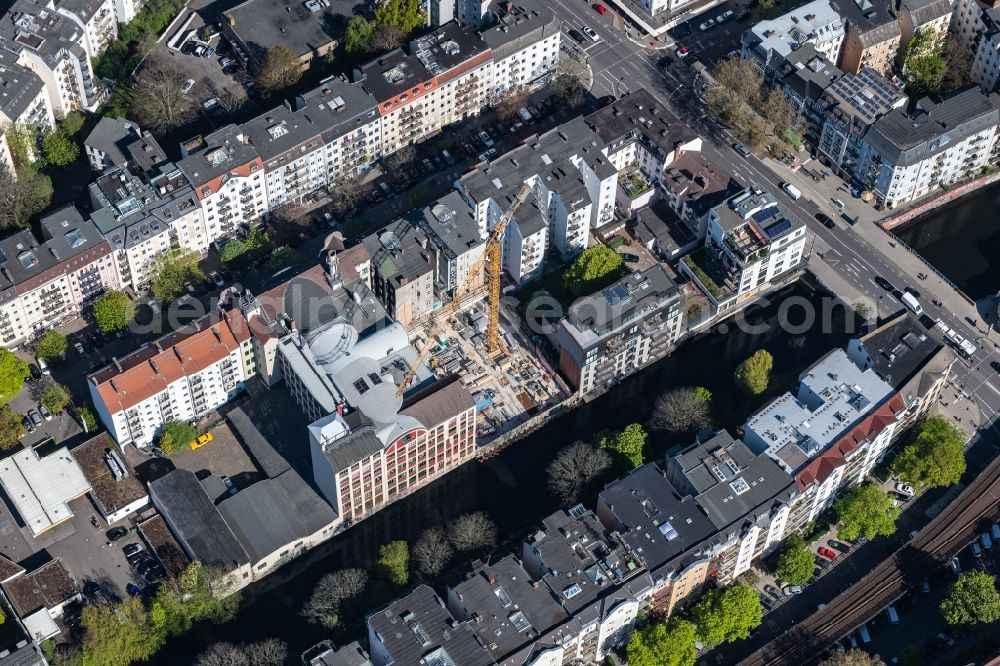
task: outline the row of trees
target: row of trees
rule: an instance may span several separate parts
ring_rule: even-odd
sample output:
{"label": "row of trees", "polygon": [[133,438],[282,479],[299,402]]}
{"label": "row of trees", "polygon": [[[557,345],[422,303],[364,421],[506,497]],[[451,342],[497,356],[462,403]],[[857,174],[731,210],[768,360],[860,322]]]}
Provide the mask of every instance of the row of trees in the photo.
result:
{"label": "row of trees", "polygon": [[372,19],[358,14],[353,16],[347,22],[344,38],[345,50],[350,54],[386,52],[401,45],[408,34],[425,23],[425,18],[421,12],[419,0],[389,0],[376,8]]}
{"label": "row of trees", "polygon": [[[761,150],[770,144],[776,147],[783,146],[779,136],[788,129],[796,129],[798,121],[796,111],[780,88],[765,88],[761,75],[751,61],[742,60],[738,56],[722,59],[711,73],[715,83],[706,90],[706,100],[709,108],[718,119],[729,128],[738,139],[755,150]],[[779,137],[777,143],[771,141]]]}

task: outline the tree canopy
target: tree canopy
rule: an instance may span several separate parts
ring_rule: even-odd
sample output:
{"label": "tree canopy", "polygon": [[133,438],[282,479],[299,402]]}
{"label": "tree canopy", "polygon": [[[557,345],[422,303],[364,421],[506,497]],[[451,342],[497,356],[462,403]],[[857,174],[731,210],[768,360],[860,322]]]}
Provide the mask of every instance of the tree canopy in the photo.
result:
{"label": "tree canopy", "polygon": [[706,92],[706,100],[709,108],[723,124],[730,128],[739,140],[755,150],[761,150],[769,143],[769,136],[780,136],[787,128],[794,128],[797,118],[796,111],[780,89],[766,89],[759,71],[752,62],[736,57],[729,57],[718,62],[713,73],[714,84]]}
{"label": "tree canopy", "polygon": [[48,132],[43,135],[42,148],[45,159],[48,163],[57,166],[64,166],[71,163],[76,160],[80,153],[79,145],[69,136],[58,129],[53,131]]}
{"label": "tree canopy", "polygon": [[664,622],[655,622],[639,629],[634,630],[628,641],[626,650],[628,666],[693,666],[698,655],[695,647],[696,635],[696,626],[690,622],[675,616]]}
{"label": "tree canopy", "polygon": [[65,337],[55,330],[49,329],[35,342],[34,349],[36,357],[44,360],[50,362],[60,359],[65,353],[68,347],[68,343]]}
{"label": "tree canopy", "polygon": [[877,536],[888,536],[894,534],[896,527],[895,522],[899,515],[899,509],[885,491],[875,483],[869,482],[852,488],[834,505],[838,520],[838,537],[852,542],[862,535],[869,540]]}
{"label": "tree canopy", "polygon": [[607,451],[599,449],[586,442],[577,441],[560,450],[547,467],[547,482],[549,490],[564,504],[576,504],[588,486],[611,466],[612,460]]}
{"label": "tree canopy", "polygon": [[962,573],[950,589],[947,596],[939,606],[945,620],[952,625],[990,624],[1000,619],[1000,594],[997,590],[994,576],[978,570],[970,570]]}
{"label": "tree canopy", "polygon": [[194,252],[183,248],[170,251],[156,258],[151,268],[150,275],[151,290],[154,296],[166,303],[171,303],[184,293],[186,283],[195,283],[204,279],[204,275],[198,264],[198,256]]}
{"label": "tree canopy", "polygon": [[432,526],[423,531],[412,549],[412,556],[418,570],[425,576],[435,577],[444,570],[454,553],[444,530],[439,526]]}
{"label": "tree canopy", "polygon": [[725,642],[748,638],[750,630],[760,625],[763,617],[759,594],[749,584],[739,583],[723,590],[713,589],[706,591],[692,608],[690,615],[696,625],[701,642],[709,648]]}
{"label": "tree canopy", "polygon": [[470,551],[495,546],[497,534],[497,528],[485,512],[480,511],[461,515],[450,523],[447,530],[449,543],[457,551]]}
{"label": "tree canopy", "polygon": [[24,435],[25,431],[22,421],[24,417],[10,408],[9,405],[5,405],[0,408],[0,451],[4,451],[16,446],[20,439]]}
{"label": "tree canopy", "polygon": [[375,9],[375,22],[380,26],[389,26],[397,28],[405,34],[409,33],[426,22],[425,16],[420,7],[420,0],[389,0]]}
{"label": "tree canopy", "polygon": [[135,316],[136,308],[125,292],[118,290],[111,290],[104,294],[94,303],[93,310],[94,319],[102,332],[109,333],[124,330]]}
{"label": "tree canopy", "polygon": [[776,574],[781,581],[791,585],[804,585],[812,578],[816,559],[800,534],[793,534],[785,540],[776,567]]}
{"label": "tree canopy", "polygon": [[634,423],[627,426],[622,431],[605,435],[599,440],[599,448],[611,451],[627,462],[631,469],[641,466],[644,461],[643,451],[648,435],[640,424]]}
{"label": "tree canopy", "polygon": [[50,178],[39,173],[32,167],[26,164],[17,164],[13,172],[8,169],[0,169],[0,229],[8,229],[29,226],[31,217],[45,209],[51,201],[53,190]]}
{"label": "tree canopy", "polygon": [[155,653],[164,642],[164,635],[155,629],[151,618],[140,598],[130,596],[117,603],[106,605],[85,605],[82,612],[82,623],[85,633],[83,644],[83,663],[106,666],[128,666],[133,663],[144,661]]}
{"label": "tree canopy", "polygon": [[859,649],[851,649],[844,652],[835,652],[828,658],[820,662],[820,666],[885,666],[884,661],[877,655],[873,655]]}
{"label": "tree canopy", "polygon": [[596,245],[588,248],[578,255],[565,271],[563,279],[565,287],[575,296],[583,296],[591,293],[623,277],[629,271],[622,258],[618,253],[604,245]]}
{"label": "tree canopy", "polygon": [[753,396],[759,396],[767,390],[773,365],[773,356],[766,350],[760,349],[739,364],[735,372],[735,381],[745,392]]}
{"label": "tree canopy", "polygon": [[937,92],[948,67],[943,36],[931,27],[916,30],[908,44],[904,56],[903,77],[906,83],[906,92],[914,99]]}
{"label": "tree canopy", "polygon": [[167,422],[164,426],[159,438],[158,445],[160,449],[169,454],[181,450],[199,435],[196,428],[185,421],[173,420]]}
{"label": "tree canopy", "polygon": [[71,395],[67,387],[62,384],[53,382],[46,385],[43,390],[41,403],[50,413],[55,414],[60,412],[72,403]]}
{"label": "tree canopy", "polygon": [[179,127],[192,120],[196,114],[196,108],[192,99],[184,90],[186,75],[182,70],[163,60],[149,60],[143,67],[129,93],[132,111],[143,125],[158,133],[164,133]]}
{"label": "tree canopy", "polygon": [[961,431],[949,421],[939,416],[930,416],[922,421],[917,429],[917,433],[913,441],[903,449],[893,462],[891,468],[891,472],[918,489],[932,487],[953,485],[959,481],[966,468],[966,462],[964,457],[965,437]]}
{"label": "tree canopy", "polygon": [[303,75],[303,69],[302,64],[297,55],[287,47],[278,45],[268,49],[260,72],[256,79],[257,85],[265,96],[289,87],[297,83]]}
{"label": "tree canopy", "polygon": [[330,630],[339,624],[342,605],[347,601],[358,597],[366,588],[368,581],[368,574],[361,568],[350,568],[331,572],[322,577],[315,587],[310,598],[302,609],[302,614],[312,622],[320,624]]}
{"label": "tree canopy", "polygon": [[23,386],[24,381],[29,375],[29,365],[6,348],[0,348],[0,405],[5,405],[16,396]]}
{"label": "tree canopy", "polygon": [[665,431],[673,433],[688,433],[701,430],[711,424],[710,410],[711,392],[702,387],[681,387],[666,392],[657,397],[650,420],[650,427],[654,430]]}
{"label": "tree canopy", "polygon": [[365,17],[357,15],[353,15],[348,21],[345,29],[344,40],[344,44],[345,50],[349,53],[363,52],[367,50],[372,39],[374,28],[373,24]]}
{"label": "tree canopy", "polygon": [[378,565],[379,573],[389,582],[397,586],[405,586],[409,580],[409,551],[407,542],[403,540],[396,540],[380,546],[379,551]]}

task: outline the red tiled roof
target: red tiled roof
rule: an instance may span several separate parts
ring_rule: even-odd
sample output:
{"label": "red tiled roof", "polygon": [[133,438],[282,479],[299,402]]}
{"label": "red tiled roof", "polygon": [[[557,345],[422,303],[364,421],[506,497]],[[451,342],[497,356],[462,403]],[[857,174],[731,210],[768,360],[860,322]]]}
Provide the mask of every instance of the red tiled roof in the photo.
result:
{"label": "red tiled roof", "polygon": [[243,315],[237,309],[226,313],[220,318],[216,315],[207,316],[179,332],[162,338],[158,345],[146,348],[134,357],[125,360],[133,363],[124,366],[120,372],[113,364],[91,375],[91,381],[97,384],[98,393],[111,414],[127,409],[155,395],[180,378],[199,372],[220,361],[250,338],[250,329]]}
{"label": "red tiled roof", "polygon": [[845,464],[847,456],[875,437],[891,424],[896,422],[899,414],[905,410],[905,401],[897,392],[889,399],[847,432],[830,447],[807,464],[796,476],[800,492],[813,483],[819,484],[826,480],[839,467]]}

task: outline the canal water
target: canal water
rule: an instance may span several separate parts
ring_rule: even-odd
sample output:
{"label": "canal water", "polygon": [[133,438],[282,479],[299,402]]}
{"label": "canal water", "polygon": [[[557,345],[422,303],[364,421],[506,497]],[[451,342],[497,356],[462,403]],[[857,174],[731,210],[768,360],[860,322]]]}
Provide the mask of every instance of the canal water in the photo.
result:
{"label": "canal water", "polygon": [[994,184],[920,216],[892,232],[911,247],[974,301],[996,294],[1000,289],[1000,271],[996,267],[996,258],[1000,253],[1000,184]]}
{"label": "canal water", "polygon": [[[589,439],[601,429],[616,429],[648,419],[654,399],[660,392],[679,386],[703,385],[713,391],[713,404],[718,406],[717,424],[734,430],[768,398],[746,399],[731,380],[737,364],[760,347],[769,350],[775,359],[771,394],[791,387],[798,373],[829,349],[843,345],[850,336],[841,311],[828,318],[818,316],[810,327],[803,316],[805,306],[819,312],[834,302],[831,296],[798,283],[771,298],[771,303],[751,309],[745,317],[746,327],[727,323],[684,343],[678,352],[625,381],[598,399],[564,415],[486,462],[471,462],[407,498],[393,504],[245,591],[242,609],[233,621],[223,625],[199,624],[188,634],[170,642],[151,662],[158,665],[191,664],[208,645],[223,640],[238,642],[275,637],[287,641],[292,655],[332,635],[298,614],[320,576],[342,567],[373,568],[379,546],[394,539],[415,540],[423,529],[471,511],[486,511],[497,525],[501,540],[515,544],[559,505],[546,489],[545,467],[559,449],[577,439]],[[656,439],[651,442],[657,458],[673,446],[688,443]],[[791,332],[778,324],[780,318],[794,325]],[[361,636],[331,636],[338,643]],[[744,332],[751,326],[767,329],[761,332]],[[350,618],[355,626],[361,618]]]}

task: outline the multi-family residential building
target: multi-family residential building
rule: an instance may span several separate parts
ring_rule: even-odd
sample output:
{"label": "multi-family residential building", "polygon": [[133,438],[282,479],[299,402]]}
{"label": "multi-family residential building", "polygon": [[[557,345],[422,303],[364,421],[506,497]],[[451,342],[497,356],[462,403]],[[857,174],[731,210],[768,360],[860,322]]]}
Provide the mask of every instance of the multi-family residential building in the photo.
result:
{"label": "multi-family residential building", "polygon": [[847,74],[839,78],[829,86],[819,100],[822,111],[816,144],[819,154],[835,173],[850,178],[855,170],[858,158],[863,150],[865,134],[873,123],[894,109],[900,109],[906,105],[907,97],[894,85],[873,69],[865,68],[858,74]]}
{"label": "multi-family residential building", "polygon": [[10,147],[7,133],[4,129],[0,129],[0,169],[5,169],[11,174],[16,177],[16,166]]}
{"label": "multi-family residential building", "polygon": [[487,103],[493,79],[493,54],[489,47],[478,34],[452,21],[428,34],[411,41],[407,52],[397,49],[360,66],[355,72],[355,77],[376,99],[380,116],[383,153],[389,154],[404,146],[418,142],[447,125],[478,114]]}
{"label": "multi-family residential building", "polygon": [[742,34],[742,58],[753,61],[769,82],[781,73],[783,60],[794,50],[805,44],[811,44],[819,54],[831,62],[838,63],[845,35],[845,22],[839,11],[827,0],[814,0],[774,19],[760,21]]}
{"label": "multi-family residential building", "polygon": [[949,31],[953,17],[958,11],[961,2],[954,3],[949,0],[900,0],[897,10],[897,14],[901,32],[899,58],[903,57],[910,40],[917,31],[926,30],[931,30],[944,38]]}
{"label": "multi-family residential building", "polygon": [[137,350],[90,375],[87,384],[98,417],[121,448],[130,443],[140,448],[152,445],[164,424],[172,420],[194,421],[233,398],[243,390],[244,382],[256,373],[249,326],[238,309],[204,317]]}
{"label": "multi-family residential building", "polygon": [[392,664],[452,664],[466,666],[488,666],[496,663],[468,622],[460,622],[454,618],[430,586],[421,584],[409,593],[366,617],[370,659],[375,666],[388,666]]}
{"label": "multi-family residential building", "polygon": [[724,310],[746,302],[751,295],[769,287],[783,276],[801,267],[807,238],[804,222],[768,192],[751,186],[709,211],[704,251],[686,258],[679,265],[680,269],[693,278],[718,310]]}
{"label": "multi-family residential building", "polygon": [[878,202],[888,207],[900,205],[929,194],[944,186],[979,174],[991,161],[1000,119],[1000,97],[995,93],[987,95],[975,88],[968,88],[940,101],[925,98],[919,101],[915,110],[909,113],[902,109],[894,109],[873,123],[864,136],[864,143],[854,170],[854,180],[873,192]]}
{"label": "multi-family residential building", "polygon": [[542,275],[544,255],[551,246],[565,259],[571,258],[587,247],[590,229],[612,220],[618,172],[603,151],[604,146],[599,136],[589,128],[583,118],[576,118],[542,134],[530,137],[519,147],[490,161],[480,163],[456,184],[463,198],[473,207],[481,236],[486,238],[525,183],[531,186],[532,196],[519,207],[504,231],[502,255],[503,268],[518,285]]}
{"label": "multi-family residential building", "polygon": [[800,375],[798,388],[795,394],[787,393],[770,403],[751,417],[744,426],[744,440],[751,450],[768,455],[797,480],[801,496],[794,503],[789,519],[789,529],[800,529],[832,503],[835,494],[842,487],[863,481],[884,453],[897,431],[897,423],[905,408],[904,400],[872,368],[860,369],[844,350],[838,349],[829,353]]}
{"label": "multi-family residential building", "polygon": [[133,161],[105,171],[89,186],[92,209],[91,220],[111,245],[122,284],[141,290],[149,283],[151,269],[155,259],[173,249],[186,248],[199,253],[207,250],[210,241],[217,237],[207,233],[204,215],[197,196],[184,174],[172,163],[165,161],[165,156],[154,142],[140,140],[135,146],[140,154],[158,164],[148,172]]}
{"label": "multi-family residential building", "polygon": [[483,285],[483,271],[481,265],[473,279],[467,281],[470,271],[483,256],[485,245],[471,209],[457,192],[452,192],[428,206],[414,211],[362,240],[370,262],[369,278],[366,282],[387,310],[391,318],[408,328],[420,321],[463,286],[471,292]]}
{"label": "multi-family residential building", "polygon": [[289,104],[272,109],[240,126],[264,164],[267,207],[272,210],[285,203],[301,203],[305,196],[321,188],[331,185],[342,178],[355,175],[368,169],[379,155],[379,122],[374,98],[361,87],[336,78],[330,78],[319,88],[299,97],[294,110]]}
{"label": "multi-family residential building", "polygon": [[844,0],[837,5],[846,24],[846,29],[844,41],[838,64],[841,69],[849,73],[858,74],[863,68],[870,68],[884,75],[889,74],[896,62],[900,47],[902,33],[895,0],[863,0],[859,2],[852,0]]}
{"label": "multi-family residential building", "polygon": [[232,236],[240,229],[248,229],[260,221],[270,208],[267,198],[264,162],[252,143],[245,129],[229,124],[199,140],[182,145],[182,158],[177,165],[194,189],[202,210],[206,232],[210,242]]}
{"label": "multi-family residential building", "polygon": [[158,167],[167,163],[166,154],[151,133],[140,128],[136,123],[123,119],[116,119],[103,116],[84,141],[84,148],[92,169],[99,172],[133,163],[142,172],[151,173]]}
{"label": "multi-family residential building", "polygon": [[642,272],[634,273],[592,295],[579,299],[570,306],[567,316],[561,319],[555,332],[550,338],[559,353],[561,372],[581,395],[602,391],[629,375],[665,356],[681,336],[683,316],[681,292],[661,266],[657,265]]}
{"label": "multi-family residential building", "polygon": [[0,241],[0,341],[6,347],[12,347],[32,339],[46,330],[80,315],[82,308],[107,290],[119,288],[121,283],[109,242],[103,238],[93,223],[83,218],[74,207],[66,207],[41,219],[43,242],[39,243],[30,230],[21,230]]}
{"label": "multi-family residential building", "polygon": [[978,85],[987,93],[995,91],[1000,83],[1000,6],[996,2],[973,0],[959,0],[955,3],[954,14],[950,28],[955,40],[964,50],[971,64],[969,74],[970,80]]}
{"label": "multi-family residential building", "polygon": [[106,94],[105,87],[95,78],[90,61],[99,54],[89,50],[90,38],[86,30],[77,21],[57,12],[53,0],[38,4],[30,0],[18,0],[6,14],[0,26],[0,47],[16,55],[19,64],[31,70],[44,82],[52,111],[58,119],[75,109],[94,110],[103,100]]}
{"label": "multi-family residential building", "polygon": [[487,5],[485,14],[477,20],[473,16],[465,23],[480,30],[479,35],[493,53],[493,79],[489,94],[489,101],[495,101],[508,90],[531,89],[544,82],[557,68],[560,55],[561,23],[552,10],[537,0],[519,0],[515,3],[497,0]]}
{"label": "multi-family residential building", "polygon": [[11,124],[27,125],[43,130],[54,126],[55,120],[50,101],[43,81],[31,70],[18,64],[16,55],[0,48],[0,125],[5,127]]}
{"label": "multi-family residential building", "polygon": [[118,36],[118,23],[128,23],[134,15],[134,11],[123,16],[119,16],[119,11],[124,9],[122,0],[55,0],[55,10],[75,24],[84,34],[84,42],[87,53],[93,57],[99,55],[111,40]]}
{"label": "multi-family residential building", "polygon": [[824,100],[824,94],[832,84],[845,74],[817,51],[811,44],[804,44],[786,56],[780,77],[776,77],[775,85],[779,87],[791,103],[804,126],[804,138],[812,145],[818,145],[825,118],[826,104]]}

